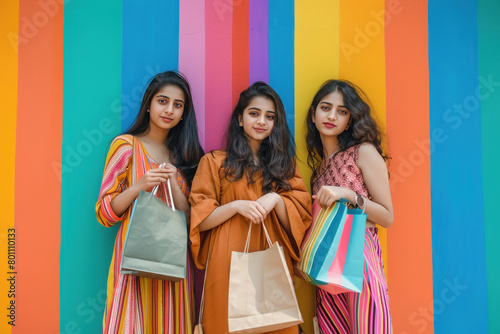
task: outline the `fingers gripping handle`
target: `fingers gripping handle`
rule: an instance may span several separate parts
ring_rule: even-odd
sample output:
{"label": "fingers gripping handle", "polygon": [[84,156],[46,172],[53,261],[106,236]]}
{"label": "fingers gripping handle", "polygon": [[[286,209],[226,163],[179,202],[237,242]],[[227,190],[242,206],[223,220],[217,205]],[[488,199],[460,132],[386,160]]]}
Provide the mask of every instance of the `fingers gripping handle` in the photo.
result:
{"label": "fingers gripping handle", "polygon": [[[245,254],[249,252],[249,247],[251,235],[251,231],[253,223],[250,223],[249,231],[248,232],[244,250]],[[263,226],[264,233],[266,237],[267,243],[268,241],[268,246],[270,247],[272,246],[272,242],[269,235],[267,230],[263,221],[261,223],[262,228]]]}

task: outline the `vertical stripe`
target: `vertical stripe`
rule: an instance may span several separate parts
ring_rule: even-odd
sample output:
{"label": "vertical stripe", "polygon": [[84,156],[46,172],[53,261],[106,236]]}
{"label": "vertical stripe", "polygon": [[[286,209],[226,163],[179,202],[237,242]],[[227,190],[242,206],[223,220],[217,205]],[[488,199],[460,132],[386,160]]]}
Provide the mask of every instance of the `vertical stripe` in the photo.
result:
{"label": "vertical stripe", "polygon": [[476,2],[454,2],[439,0],[429,2],[429,39],[430,129],[441,133],[440,142],[431,153],[431,197],[432,221],[434,320],[436,333],[464,333],[469,332],[486,333],[488,325],[484,231],[483,200],[481,154],[481,124],[479,100],[476,94],[478,87],[481,92],[482,82],[478,81],[477,26],[477,9]]}
{"label": "vertical stripe", "polygon": [[[388,229],[387,252],[388,263],[391,269],[389,277],[389,290],[391,310],[395,331],[402,331],[424,333],[433,333],[433,320],[418,313],[420,308],[429,308],[432,302],[432,255],[430,191],[430,140],[429,117],[427,7],[427,1],[397,3],[387,0],[385,9],[386,19],[385,43],[386,55],[387,120],[388,146],[391,158],[389,167],[391,188],[395,213],[394,224]],[[376,17],[382,17],[382,11]]]}
{"label": "vertical stripe", "polygon": [[232,102],[231,106],[234,108],[239,98],[240,93],[249,86],[249,0],[241,0],[238,2],[233,2],[232,35]]}
{"label": "vertical stripe", "polygon": [[[0,40],[0,64],[2,64],[2,79],[0,83],[0,109],[4,111],[0,128],[0,141],[2,145],[2,162],[0,166],[0,173],[2,177],[0,183],[0,212],[2,212],[2,219],[0,223],[0,254],[4,254],[4,261],[0,261],[0,271],[5,274],[16,269],[16,264],[7,262],[14,246],[10,240],[11,252],[9,252],[9,239],[13,239],[8,228],[14,228],[15,171],[16,143],[16,130],[18,79],[18,49],[19,29],[19,0],[3,4],[3,9],[0,15],[0,34],[5,37]],[[10,282],[2,281],[2,288],[6,287],[0,295],[0,306],[9,317],[11,312],[6,310],[11,306],[11,301],[16,302],[13,295],[9,296]],[[0,324],[0,332],[10,334],[12,326],[7,323],[13,319],[5,316]]]}
{"label": "vertical stripe", "polygon": [[[116,228],[105,229],[97,222],[94,209],[100,187],[106,153],[112,138],[120,132],[120,104],[122,12],[120,0],[102,2],[95,1],[70,1],[65,5],[64,36],[64,81],[61,210],[61,283],[60,287],[61,299],[60,324],[61,332],[97,333],[102,331],[102,320],[106,294],[106,285]],[[44,322],[32,322],[37,325]]]}
{"label": "vertical stripe", "polygon": [[498,258],[498,249],[496,237],[498,222],[496,207],[498,190],[500,186],[500,178],[498,173],[500,165],[498,145],[500,141],[500,133],[497,128],[500,123],[500,115],[497,110],[500,103],[500,64],[497,57],[500,52],[500,41],[498,37],[500,30],[500,23],[498,19],[498,13],[500,13],[500,2],[491,0],[478,0],[478,27],[479,77],[482,84],[479,90],[478,95],[481,105],[482,172],[483,176],[484,219],[486,258],[489,329],[489,333],[500,333],[500,324],[496,315],[500,314],[500,287],[498,283],[500,279],[500,262]]}
{"label": "vertical stripe", "polygon": [[206,123],[205,151],[222,148],[223,146],[223,136],[226,131],[232,108],[231,103],[231,73],[232,63],[231,59],[232,19],[232,13],[233,5],[224,0],[205,0],[205,64],[206,68],[205,77],[205,101],[206,119],[210,121]]}
{"label": "vertical stripe", "polygon": [[[360,87],[368,96],[374,117],[381,128],[385,133],[386,102],[385,61],[384,36],[384,23],[380,16],[385,12],[384,0],[368,0],[360,4],[356,2],[341,2],[340,9],[341,13],[340,18],[340,54],[339,77],[351,81]],[[386,240],[386,229],[380,228],[378,234],[381,246],[386,275],[390,272],[387,261]]]}
{"label": "vertical stripe", "polygon": [[339,78],[339,60],[340,0],[324,2],[320,0],[308,1],[295,1],[295,134],[299,169],[308,187],[311,172],[307,166],[307,154],[305,141],[306,131],[306,123],[305,118],[309,107],[315,94],[323,82],[332,78]]}
{"label": "vertical stripe", "polygon": [[269,21],[268,20],[268,0],[252,0],[249,5],[249,67],[250,71],[249,76],[250,84],[256,81],[263,81],[267,83],[269,80],[269,62],[268,55],[269,51],[268,38]]}
{"label": "vertical stripe", "polygon": [[[292,134],[294,134],[295,124],[294,91],[294,30],[295,26],[294,19],[294,7],[288,0],[274,0],[269,2],[269,83],[277,92],[284,103],[288,125]],[[298,140],[303,140],[303,138],[298,138]]]}
{"label": "vertical stripe", "polygon": [[166,1],[154,0],[146,4],[136,1],[124,0],[123,5],[123,32],[122,61],[122,131],[127,130],[134,122],[137,116],[145,89],[151,77],[160,72],[178,69],[179,45],[179,0]]}
{"label": "vertical stripe", "polygon": [[48,3],[21,1],[19,8],[20,25],[19,30],[23,38],[19,45],[18,104],[16,139],[15,220],[17,245],[16,256],[16,269],[18,273],[16,289],[20,298],[16,304],[16,325],[14,333],[59,332],[59,291],[60,213],[60,174],[62,122],[63,31],[64,13],[63,6],[56,2]]}
{"label": "vertical stripe", "polygon": [[[306,184],[310,188],[309,180],[311,172],[306,163],[307,155],[305,140],[306,132],[306,115],[314,95],[325,80],[338,77],[339,59],[338,55],[339,43],[340,15],[339,11],[340,5],[339,0],[325,2],[320,0],[313,1],[296,1],[294,6],[295,18],[295,54],[295,69],[295,122],[294,126],[299,170]],[[314,302],[315,291],[313,286],[302,282],[297,288],[297,296],[305,322],[303,327],[306,333],[313,333],[312,319],[315,313]],[[296,283],[300,280],[296,279]]]}
{"label": "vertical stripe", "polygon": [[187,78],[189,82],[195,108],[199,132],[200,145],[205,146],[205,51],[205,6],[204,2],[195,0],[180,0],[179,5],[179,69]]}

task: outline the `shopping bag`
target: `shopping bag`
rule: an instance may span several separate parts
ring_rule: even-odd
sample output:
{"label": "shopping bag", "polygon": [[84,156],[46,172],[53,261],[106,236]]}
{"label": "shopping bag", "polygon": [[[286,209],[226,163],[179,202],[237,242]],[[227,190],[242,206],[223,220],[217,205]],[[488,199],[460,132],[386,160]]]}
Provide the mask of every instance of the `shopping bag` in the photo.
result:
{"label": "shopping bag", "polygon": [[[179,281],[185,278],[187,255],[187,226],[185,216],[182,211],[176,210],[172,199],[172,208],[168,207],[162,200],[155,196],[156,186],[152,193],[141,191],[134,204],[122,253],[121,268],[121,274],[133,274],[138,276],[173,281]],[[171,192],[170,184],[168,179],[169,197],[173,199]]]}
{"label": "shopping bag", "polygon": [[317,202],[313,202],[313,222],[306,235],[301,246],[302,255],[297,267],[305,280],[332,294],[336,294],[351,291],[361,293],[363,284],[363,266],[364,232],[366,224],[366,214],[360,209],[347,209],[346,200],[340,200],[328,208],[321,208]]}
{"label": "shopping bag", "polygon": [[285,328],[302,323],[303,321],[298,305],[292,280],[286,262],[283,249],[277,242],[272,244],[264,224],[262,226],[269,246],[267,250],[248,253],[252,224],[251,222],[244,252],[232,251],[229,284],[228,323],[230,333],[261,333]]}

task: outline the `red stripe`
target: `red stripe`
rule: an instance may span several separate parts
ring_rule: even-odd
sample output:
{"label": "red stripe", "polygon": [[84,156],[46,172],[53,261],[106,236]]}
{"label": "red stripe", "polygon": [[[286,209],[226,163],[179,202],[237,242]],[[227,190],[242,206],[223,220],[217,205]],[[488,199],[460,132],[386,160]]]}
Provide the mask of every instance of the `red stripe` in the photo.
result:
{"label": "red stripe", "polygon": [[16,325],[13,329],[13,333],[59,333],[59,308],[60,202],[61,198],[60,185],[61,173],[62,117],[63,69],[63,7],[57,0],[50,5],[40,6],[41,2],[21,0],[19,9],[20,25],[18,107],[16,153],[15,204],[15,222],[18,241],[17,256],[17,289],[20,293],[16,299]]}

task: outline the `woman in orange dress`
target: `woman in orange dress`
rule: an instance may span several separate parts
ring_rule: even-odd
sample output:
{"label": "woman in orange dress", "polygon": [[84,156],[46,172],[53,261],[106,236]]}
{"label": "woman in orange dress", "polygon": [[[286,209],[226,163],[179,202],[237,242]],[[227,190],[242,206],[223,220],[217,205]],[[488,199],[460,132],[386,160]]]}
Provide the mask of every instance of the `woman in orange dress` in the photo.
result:
{"label": "woman in orange dress", "polygon": [[[251,231],[250,252],[264,250],[268,247],[261,223],[265,224],[272,242],[278,241],[283,247],[289,271],[293,278],[292,261],[299,260],[300,253],[299,248],[305,232],[311,223],[311,199],[294,161],[295,153],[291,135],[287,125],[283,104],[274,90],[264,82],[256,82],[241,94],[237,105],[231,117],[227,138],[227,150],[209,152],[201,160],[193,182],[190,198],[191,208],[191,227],[190,236],[195,264],[201,269],[206,266],[209,253],[204,296],[204,309],[202,318],[205,334],[219,334],[228,333],[228,296],[230,261],[232,251],[243,252],[250,223],[258,224]],[[298,333],[298,326],[293,326],[273,333]]]}

